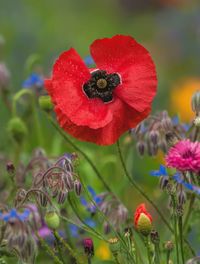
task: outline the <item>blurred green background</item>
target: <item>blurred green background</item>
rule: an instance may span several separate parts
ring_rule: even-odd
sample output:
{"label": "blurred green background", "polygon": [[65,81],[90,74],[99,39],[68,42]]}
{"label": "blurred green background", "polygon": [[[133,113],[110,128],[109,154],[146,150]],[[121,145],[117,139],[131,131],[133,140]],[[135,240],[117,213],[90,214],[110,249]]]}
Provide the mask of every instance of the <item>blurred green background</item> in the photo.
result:
{"label": "blurred green background", "polygon": [[[10,88],[12,95],[21,89],[23,80],[27,78],[28,73],[25,68],[27,58],[32,54],[38,54],[41,59],[40,63],[46,76],[50,75],[53,62],[62,51],[74,47],[83,58],[89,54],[89,46],[96,38],[110,37],[116,34],[124,34],[132,36],[149,50],[156,64],[159,82],[157,95],[154,101],[153,111],[166,108],[173,114],[179,113],[183,121],[189,121],[192,117],[190,106],[190,98],[193,92],[200,88],[200,78],[199,74],[200,64],[200,2],[188,0],[92,0],[44,0],[40,1],[30,0],[0,0],[0,34],[5,38],[5,44],[0,55],[0,60],[6,64],[11,74]],[[115,146],[105,147],[98,147],[88,143],[78,142],[77,144],[88,153],[95,163],[108,183],[112,183],[112,187],[119,195],[130,210],[134,210],[135,206],[144,200],[128,184],[122,175],[117,159]],[[162,204],[164,198],[157,186],[157,180],[149,177],[149,171],[156,168],[162,160],[162,156],[155,158],[146,157],[141,160],[135,152],[134,141],[126,134],[122,139],[124,152],[128,167],[135,178],[152,197]],[[51,126],[42,112],[38,109],[39,121],[43,139],[41,147],[45,149],[50,156],[60,155],[71,150],[63,141],[57,133]],[[14,158],[15,147],[6,130],[7,123],[11,115],[1,99],[0,104],[0,151],[10,159]],[[31,120],[26,120],[29,132],[26,144],[22,148],[20,159],[27,162],[33,149],[38,146],[34,131],[35,123]],[[98,191],[103,191],[101,183],[97,180],[88,164],[81,159],[79,170],[87,179],[88,183]],[[19,110],[21,114],[25,110]],[[155,224],[159,227],[159,221]]]}

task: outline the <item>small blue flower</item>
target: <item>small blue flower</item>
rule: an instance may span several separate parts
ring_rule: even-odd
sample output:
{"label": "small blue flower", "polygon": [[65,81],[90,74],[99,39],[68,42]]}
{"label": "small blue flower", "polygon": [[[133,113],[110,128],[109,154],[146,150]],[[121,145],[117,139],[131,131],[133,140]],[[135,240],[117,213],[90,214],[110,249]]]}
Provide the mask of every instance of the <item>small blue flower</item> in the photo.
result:
{"label": "small blue flower", "polygon": [[[73,224],[70,224],[69,226],[70,232],[71,234],[74,238],[79,237],[81,229],[82,228],[80,228],[77,226]],[[96,225],[95,221],[94,221],[90,218],[86,218],[84,221],[85,224],[90,227],[94,228]]]}
{"label": "small blue flower", "polygon": [[28,78],[22,83],[22,87],[25,88],[30,88],[34,86],[41,87],[45,86],[44,85],[44,80],[40,75],[36,73],[31,73],[33,74],[30,74]]}
{"label": "small blue flower", "polygon": [[[87,188],[90,193],[92,197],[92,199],[98,206],[102,201],[103,200],[102,197],[99,195],[97,195],[93,188],[90,186],[87,187]],[[85,207],[86,207],[89,212],[94,213],[96,212],[96,206],[94,204],[90,203],[88,203],[84,197],[80,197],[81,204]]]}
{"label": "small blue flower", "polygon": [[25,209],[22,213],[17,212],[17,210],[13,208],[14,209],[12,209],[7,213],[0,213],[0,219],[6,222],[8,222],[10,220],[15,219],[19,220],[23,222],[24,221],[28,218],[30,214],[30,210],[29,209]]}
{"label": "small blue flower", "polygon": [[191,191],[192,191],[200,195],[200,188],[196,186],[191,184],[191,183],[186,182],[182,179],[181,174],[177,172],[173,177],[174,180],[178,183],[183,185],[183,186]]}
{"label": "small blue flower", "polygon": [[95,63],[93,59],[90,55],[89,55],[85,57],[84,60],[85,64],[88,66],[94,65]]}
{"label": "small blue flower", "polygon": [[165,166],[161,165],[160,164],[159,170],[155,170],[150,172],[151,177],[152,176],[159,177],[164,176],[168,176],[167,171]]}

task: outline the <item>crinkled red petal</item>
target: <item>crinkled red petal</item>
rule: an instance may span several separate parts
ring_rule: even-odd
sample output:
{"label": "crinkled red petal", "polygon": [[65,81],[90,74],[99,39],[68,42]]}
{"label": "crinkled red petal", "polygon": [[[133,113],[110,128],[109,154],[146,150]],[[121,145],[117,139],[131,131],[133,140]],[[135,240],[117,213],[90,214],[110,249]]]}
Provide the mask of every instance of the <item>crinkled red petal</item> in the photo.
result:
{"label": "crinkled red petal", "polygon": [[116,72],[120,74],[122,82],[122,84],[115,89],[114,93],[125,102],[138,111],[143,112],[151,103],[156,93],[157,81],[155,66],[148,51],[141,45],[135,41],[131,36],[126,36],[118,35],[111,38],[107,38],[101,39],[94,41],[90,48],[92,57],[93,57],[96,63],[98,68],[106,70],[111,73]]}
{"label": "crinkled red petal", "polygon": [[74,123],[79,126],[87,126],[90,128],[95,129],[103,127],[110,123],[113,117],[112,113],[107,106],[99,99],[94,99],[90,100],[84,93],[82,87],[85,82],[90,78],[90,74],[88,70],[80,57],[74,49],[70,49],[69,51],[62,53],[54,65],[53,71],[53,75],[51,80],[46,80],[45,85],[55,105],[61,110],[64,115]]}
{"label": "crinkled red petal", "polygon": [[78,126],[69,119],[58,105],[56,106],[55,111],[56,112],[58,121],[63,129],[67,132],[73,136],[78,139],[95,143],[101,145],[110,145],[115,143],[121,135],[129,129],[134,127],[148,115],[151,109],[150,108],[146,109],[143,113],[137,112],[121,101],[118,99],[111,103],[112,107],[113,117],[112,121],[107,125],[105,127],[96,129],[92,129],[86,126]]}

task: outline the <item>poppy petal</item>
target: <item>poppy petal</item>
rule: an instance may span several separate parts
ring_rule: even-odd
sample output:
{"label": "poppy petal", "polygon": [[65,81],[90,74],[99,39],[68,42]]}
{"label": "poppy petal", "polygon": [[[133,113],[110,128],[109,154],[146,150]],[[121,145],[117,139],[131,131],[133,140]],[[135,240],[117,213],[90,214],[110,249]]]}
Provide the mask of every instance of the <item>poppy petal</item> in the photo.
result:
{"label": "poppy petal", "polygon": [[96,129],[92,129],[86,126],[78,126],[75,124],[68,118],[66,116],[58,106],[55,109],[57,116],[58,121],[63,129],[70,134],[80,140],[88,141],[89,142],[93,142],[99,145],[107,145],[114,144],[122,134],[132,127],[134,127],[148,115],[151,109],[147,108],[143,113],[138,112],[131,108],[122,101],[118,100],[114,101],[113,103],[117,101],[118,102],[112,105],[113,117],[112,121],[107,125],[105,127]]}
{"label": "poppy petal", "polygon": [[51,80],[45,80],[45,86],[51,96],[53,101],[71,121],[77,125],[82,126],[87,126],[94,129],[102,127],[108,124],[112,119],[112,113],[106,105],[99,99],[89,99],[84,93],[82,89],[82,85],[90,78],[90,74],[84,63],[80,57],[74,49],[70,49],[69,51],[62,53],[58,60],[56,62],[53,69],[53,75]]}
{"label": "poppy petal", "polygon": [[112,38],[106,38],[94,41],[90,48],[92,57],[93,57],[96,63],[98,68],[106,70],[110,73],[116,73],[120,74],[121,78],[122,84],[115,89],[114,93],[125,102],[139,112],[143,112],[149,105],[152,101],[156,93],[157,82],[155,66],[148,51],[141,45],[135,41],[132,37],[128,36],[117,35]]}

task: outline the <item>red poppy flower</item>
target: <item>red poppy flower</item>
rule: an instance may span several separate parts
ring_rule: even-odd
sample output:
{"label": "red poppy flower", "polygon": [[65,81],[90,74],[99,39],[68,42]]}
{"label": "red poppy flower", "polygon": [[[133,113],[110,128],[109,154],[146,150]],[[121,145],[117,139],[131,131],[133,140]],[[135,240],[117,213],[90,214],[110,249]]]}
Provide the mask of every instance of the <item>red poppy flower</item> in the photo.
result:
{"label": "red poppy flower", "polygon": [[134,127],[145,118],[147,117],[151,109],[151,103],[156,92],[157,81],[155,67],[150,55],[146,49],[135,41],[132,37],[128,36],[117,35],[111,38],[106,38],[94,41],[90,48],[91,54],[96,64],[96,69],[88,69],[79,55],[73,48],[65,52],[63,52],[54,64],[52,78],[45,81],[45,85],[55,105],[55,110],[59,124],[64,130],[73,136],[81,140],[93,142],[100,145],[109,145],[115,143],[122,133]]}

